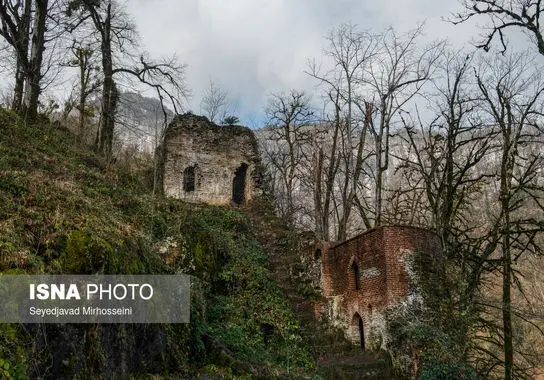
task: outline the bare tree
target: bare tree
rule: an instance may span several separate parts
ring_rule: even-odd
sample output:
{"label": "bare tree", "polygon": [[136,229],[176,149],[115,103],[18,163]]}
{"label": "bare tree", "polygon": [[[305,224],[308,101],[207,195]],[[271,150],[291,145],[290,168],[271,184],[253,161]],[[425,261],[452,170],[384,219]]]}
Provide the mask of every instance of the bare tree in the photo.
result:
{"label": "bare tree", "polygon": [[[544,206],[541,201],[542,191],[538,179],[538,170],[544,163],[541,149],[530,149],[531,145],[540,143],[538,139],[542,132],[541,126],[544,95],[544,83],[540,74],[542,69],[535,67],[526,54],[518,54],[503,57],[498,55],[492,60],[486,61],[476,72],[477,83],[485,104],[485,109],[490,121],[496,125],[499,131],[500,141],[499,159],[500,163],[497,173],[499,195],[497,211],[492,215],[493,223],[488,238],[492,247],[498,248],[501,255],[499,262],[502,275],[502,329],[503,335],[500,344],[504,349],[504,379],[513,379],[515,370],[512,317],[512,285],[517,283],[514,265],[522,255],[528,252],[541,250],[535,239],[537,235],[544,231]],[[540,211],[535,215],[527,214],[526,208],[530,205]]]}
{"label": "bare tree", "polygon": [[268,158],[274,169],[279,175],[279,182],[275,185],[279,211],[286,222],[292,225],[296,218],[296,207],[295,192],[299,179],[299,166],[302,159],[302,144],[307,140],[308,128],[313,121],[313,112],[309,104],[309,97],[303,92],[292,90],[287,94],[279,93],[271,95],[266,111],[269,126],[272,132],[272,140],[276,142],[274,151],[269,151]]}
{"label": "bare tree", "polygon": [[228,92],[222,88],[218,86],[212,81],[210,79],[210,83],[202,99],[201,104],[201,108],[210,121],[217,123],[225,118],[227,112],[226,108],[228,104]]}
{"label": "bare tree", "polygon": [[[132,77],[155,90],[161,102],[168,101],[176,113],[181,104],[181,100],[186,94],[184,75],[185,66],[178,63],[176,57],[166,58],[157,62],[142,54],[130,64],[122,60],[133,57],[130,50],[135,48],[135,28],[122,8],[113,0],[96,1],[92,0],[74,0],[69,2],[69,10],[75,17],[71,27],[73,30],[89,20],[100,37],[100,48],[102,64],[102,92],[101,121],[95,145],[98,151],[108,159],[112,159],[112,145],[114,134],[115,116],[118,94],[115,76]],[[168,113],[164,109],[165,121]]]}
{"label": "bare tree", "polygon": [[312,174],[310,178],[310,186],[313,190],[313,201],[315,225],[318,238],[328,241],[332,237],[330,232],[332,208],[336,179],[340,163],[340,156],[337,149],[341,133],[342,123],[339,92],[331,89],[329,94],[329,99],[334,105],[334,111],[332,117],[321,122],[323,126],[322,130],[316,129],[312,136],[311,163],[308,172]]}
{"label": "bare tree", "polygon": [[389,167],[389,156],[391,129],[394,119],[420,92],[423,86],[430,78],[436,62],[442,51],[443,43],[439,42],[420,48],[418,41],[422,34],[422,26],[400,37],[391,27],[380,36],[379,54],[373,65],[369,66],[366,83],[372,90],[372,102],[375,112],[370,119],[370,132],[374,138],[375,146],[375,194],[374,225],[379,226],[382,221],[384,176]]}
{"label": "bare tree", "polygon": [[431,216],[429,226],[436,230],[443,240],[446,249],[456,251],[455,247],[451,247],[451,235],[461,234],[469,228],[470,209],[465,206],[475,200],[471,195],[482,180],[492,176],[488,171],[476,170],[486,155],[491,151],[494,134],[481,120],[480,116],[475,111],[480,101],[472,78],[473,58],[460,51],[449,51],[443,55],[437,65],[439,79],[435,83],[435,93],[432,99],[436,115],[431,122],[425,123],[419,118],[411,119],[409,113],[401,117],[406,132],[397,136],[406,142],[410,148],[409,154],[398,158],[407,169],[416,171],[421,179],[421,189],[424,193],[431,212]]}
{"label": "bare tree", "polygon": [[185,73],[186,65],[180,63],[176,56],[166,57],[159,60],[153,60],[145,54],[141,54],[138,61],[134,62],[132,66],[119,67],[114,69],[113,73],[126,78],[126,79],[135,78],[141,83],[154,90],[161,103],[162,111],[165,120],[167,121],[168,113],[165,107],[166,103],[170,106],[176,114],[179,113],[182,107],[182,101],[188,96],[188,91],[185,86]]}
{"label": "bare tree", "polygon": [[132,43],[133,27],[122,12],[116,7],[112,1],[75,0],[69,3],[68,12],[70,17],[75,12],[79,12],[75,18],[73,29],[90,20],[100,37],[100,47],[102,62],[102,73],[103,77],[101,115],[101,123],[97,136],[96,143],[97,150],[104,155],[107,159],[111,159],[114,127],[114,114],[118,96],[115,82],[113,77],[114,63],[113,59],[114,51],[112,44],[116,44],[121,53],[124,46]]}
{"label": "bare tree", "polygon": [[[335,201],[334,190],[338,180],[340,181],[339,192],[340,200],[336,213],[338,222],[337,240],[345,240],[347,236],[347,227],[356,198],[363,166],[368,156],[365,152],[365,145],[369,120],[367,116],[373,106],[366,101],[361,85],[366,77],[366,73],[376,53],[377,43],[375,36],[365,31],[358,31],[354,24],[343,24],[330,32],[327,38],[328,44],[324,54],[330,58],[332,68],[326,71],[321,70],[315,60],[310,62],[308,74],[319,81],[321,86],[325,88],[326,99],[331,109],[327,124],[332,128],[332,149],[328,158],[317,157],[316,188],[315,198],[317,223],[324,232],[323,237],[328,240],[328,227],[324,226],[329,223],[329,206]],[[319,183],[325,177],[325,190]],[[329,163],[327,172],[323,171],[325,162]],[[363,217],[366,223],[370,223]]]}
{"label": "bare tree", "polygon": [[[446,251],[444,275],[434,286],[441,291],[433,308],[444,312],[436,319],[451,331],[466,355],[471,350],[479,359],[476,365],[484,377],[499,366],[505,367],[505,378],[512,377],[513,371],[522,371],[516,364],[513,353],[523,354],[513,343],[516,331],[512,327],[512,319],[519,313],[512,307],[511,289],[520,283],[516,262],[528,252],[540,252],[538,237],[542,230],[543,218],[541,176],[536,168],[542,165],[540,124],[542,120],[543,92],[540,71],[534,67],[525,54],[511,55],[507,57],[478,55],[474,58],[459,52],[449,52],[440,61],[436,90],[431,98],[436,117],[429,123],[403,113],[404,132],[396,135],[411,148],[397,157],[402,163],[400,170],[407,170],[412,180],[411,188],[402,190],[407,193],[424,195],[417,209],[428,209],[431,217],[427,226],[437,230],[443,240]],[[502,277],[502,303],[494,303],[486,293],[486,281],[496,274]],[[496,350],[504,350],[504,358],[496,354]],[[446,306],[441,304],[443,299],[451,300]],[[470,334],[475,329],[486,334]]]}
{"label": "bare tree", "polygon": [[453,20],[453,24],[461,24],[472,18],[487,18],[490,24],[484,28],[484,32],[482,38],[477,45],[478,48],[482,48],[488,51],[492,44],[493,40],[498,38],[504,51],[507,49],[507,42],[505,38],[505,33],[510,29],[519,29],[525,33],[537,47],[539,53],[544,55],[544,40],[540,23],[540,17],[543,10],[541,1],[521,0],[463,0],[461,3],[465,10],[454,15]]}
{"label": "bare tree", "polygon": [[100,71],[100,67],[96,59],[96,50],[90,43],[84,44],[74,40],[70,49],[72,56],[67,65],[78,69],[79,88],[78,100],[75,108],[78,110],[79,116],[78,128],[80,137],[84,136],[86,129],[86,120],[89,115],[88,102],[88,98],[100,88],[101,84],[101,79],[98,75]]}

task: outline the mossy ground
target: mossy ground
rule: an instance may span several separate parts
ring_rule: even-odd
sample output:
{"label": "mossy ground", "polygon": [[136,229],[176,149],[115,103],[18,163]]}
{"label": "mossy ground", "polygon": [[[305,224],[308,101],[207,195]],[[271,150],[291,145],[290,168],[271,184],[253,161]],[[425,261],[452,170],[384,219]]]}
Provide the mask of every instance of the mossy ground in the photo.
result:
{"label": "mossy ground", "polygon": [[[86,273],[122,274],[147,273],[186,273],[192,275],[191,324],[150,326],[143,331],[117,326],[113,335],[116,341],[128,342],[115,347],[117,351],[126,349],[129,360],[135,355],[129,343],[156,334],[166,337],[157,354],[146,361],[124,364],[125,375],[143,376],[151,374],[189,378],[204,373],[225,378],[260,378],[301,376],[311,370],[313,361],[301,337],[298,323],[285,296],[268,271],[268,257],[253,233],[247,214],[227,207],[197,206],[151,195],[152,165],[145,161],[125,167],[106,163],[86,146],[81,145],[69,131],[44,121],[29,125],[7,111],[0,109],[0,273],[46,273],[63,274]],[[37,339],[54,338],[54,329],[38,329],[34,326],[0,325],[0,370],[3,377],[21,378],[38,376],[49,367],[46,377],[58,375],[74,378],[87,376],[104,377],[118,368],[117,355],[109,345],[105,327],[85,326],[63,330],[68,340],[86,336],[85,354],[74,348],[59,356],[52,345],[35,345]]]}

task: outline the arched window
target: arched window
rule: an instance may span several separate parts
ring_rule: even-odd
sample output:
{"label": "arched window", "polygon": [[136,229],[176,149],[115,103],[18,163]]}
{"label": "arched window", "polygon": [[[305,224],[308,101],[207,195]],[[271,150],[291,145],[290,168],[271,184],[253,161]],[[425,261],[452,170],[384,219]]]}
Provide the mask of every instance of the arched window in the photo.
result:
{"label": "arched window", "polygon": [[352,290],[359,290],[360,288],[360,276],[359,269],[357,263],[353,262],[350,268],[349,275],[349,280]]}
{"label": "arched window", "polygon": [[314,259],[316,260],[320,260],[322,256],[322,252],[320,248],[317,248],[315,251],[314,255]]}
{"label": "arched window", "polygon": [[183,173],[183,188],[184,192],[194,192],[195,190],[195,169],[196,165],[194,166],[190,166],[185,169]]}
{"label": "arched window", "polygon": [[232,191],[232,199],[234,203],[240,205],[244,204],[245,200],[246,184],[246,177],[248,165],[243,162],[237,169],[233,180]]}

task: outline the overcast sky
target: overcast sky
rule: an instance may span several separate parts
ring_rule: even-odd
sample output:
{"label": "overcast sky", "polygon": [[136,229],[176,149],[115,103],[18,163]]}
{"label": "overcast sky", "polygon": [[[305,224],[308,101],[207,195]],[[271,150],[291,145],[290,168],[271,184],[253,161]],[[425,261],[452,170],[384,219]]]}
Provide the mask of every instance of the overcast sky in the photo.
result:
{"label": "overcast sky", "polygon": [[[474,22],[455,26],[443,19],[461,10],[458,0],[129,0],[125,0],[125,4],[136,25],[140,35],[142,48],[150,53],[155,58],[176,54],[180,60],[188,65],[186,72],[187,85],[192,95],[186,108],[195,113],[201,113],[201,99],[211,80],[228,91],[231,99],[237,105],[236,114],[245,125],[255,128],[262,125],[268,96],[273,92],[301,89],[316,95],[315,87],[316,82],[304,73],[309,58],[321,59],[326,42],[325,37],[331,29],[343,23],[350,22],[362,30],[369,29],[377,33],[392,25],[398,32],[405,32],[414,28],[421,23],[425,23],[426,40],[448,38],[453,46],[470,45],[471,40],[478,37],[479,30]],[[66,80],[63,85],[50,89],[59,98],[71,92],[71,80]],[[3,73],[0,89],[5,92],[12,80]],[[527,45],[526,39],[520,39],[516,46]]]}
{"label": "overcast sky", "polygon": [[232,99],[238,103],[238,114],[244,123],[251,124],[261,119],[268,95],[272,92],[294,88],[312,91],[315,82],[304,73],[308,59],[314,57],[319,59],[326,44],[325,37],[330,29],[344,22],[351,22],[363,29],[378,31],[390,26],[401,32],[413,29],[418,23],[425,22],[426,39],[448,38],[456,45],[462,45],[478,35],[478,31],[473,24],[454,26],[442,20],[456,10],[461,10],[456,0],[230,0],[132,0],[128,3],[128,10],[135,20],[145,49],[156,57],[175,53],[187,66],[187,83],[192,93],[189,108],[199,114],[202,95],[211,80],[228,91]]}

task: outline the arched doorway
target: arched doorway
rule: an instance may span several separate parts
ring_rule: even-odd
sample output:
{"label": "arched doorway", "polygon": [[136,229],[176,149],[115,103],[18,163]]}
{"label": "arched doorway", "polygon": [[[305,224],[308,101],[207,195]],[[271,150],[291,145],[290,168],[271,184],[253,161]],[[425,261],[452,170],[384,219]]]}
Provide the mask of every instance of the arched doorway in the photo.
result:
{"label": "arched doorway", "polygon": [[192,166],[190,166],[185,169],[183,173],[183,188],[184,192],[188,193],[189,192],[194,192],[196,187],[195,185],[196,181],[196,172],[195,174],[196,165]]}
{"label": "arched doorway", "polygon": [[232,187],[232,199],[235,204],[241,205],[245,202],[246,180],[247,171],[248,165],[243,163],[236,169]]}
{"label": "arched doorway", "polygon": [[352,329],[352,334],[353,340],[355,344],[360,345],[361,349],[365,349],[364,327],[362,318],[361,317],[358,313],[354,313],[356,314],[353,316],[351,325]]}
{"label": "arched doorway", "polygon": [[359,333],[360,339],[360,343],[361,349],[365,349],[364,329],[362,319],[359,315],[358,326]]}

